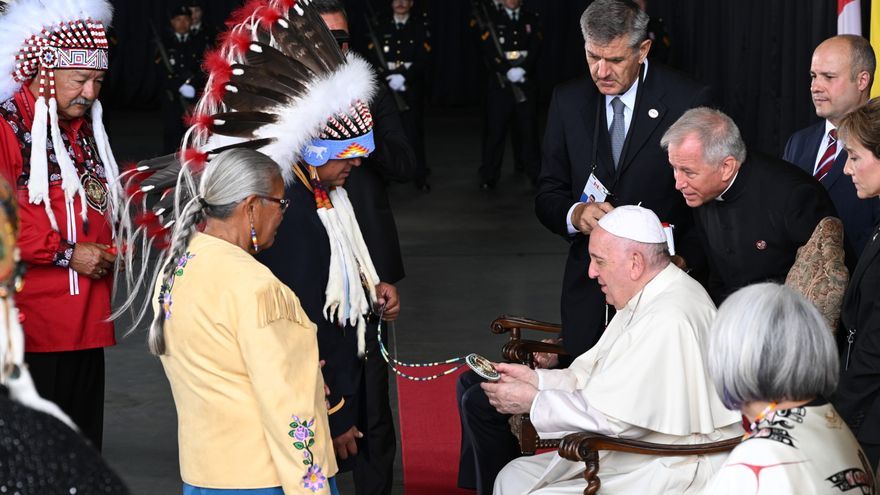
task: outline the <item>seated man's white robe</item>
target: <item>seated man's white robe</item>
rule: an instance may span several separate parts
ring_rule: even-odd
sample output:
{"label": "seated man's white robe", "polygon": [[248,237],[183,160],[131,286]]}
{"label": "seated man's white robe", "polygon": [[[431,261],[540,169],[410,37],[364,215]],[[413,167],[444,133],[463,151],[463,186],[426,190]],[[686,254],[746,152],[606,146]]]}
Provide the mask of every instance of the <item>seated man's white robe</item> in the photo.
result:
{"label": "seated man's white robe", "polygon": [[[671,263],[652,280],[617,313],[596,345],[563,370],[538,370],[539,390],[530,410],[531,420],[542,438],[558,438],[572,432],[585,431],[664,444],[693,444],[719,441],[743,434],[740,414],[725,409],[716,394],[703,360],[709,331],[716,309],[703,287]],[[637,494],[642,495],[697,492],[702,490],[727,455],[675,457],[660,457],[602,451],[600,455],[600,494]],[[548,494],[582,494],[586,484],[583,476],[584,464],[569,461],[553,452],[514,460],[496,478],[494,495]]]}

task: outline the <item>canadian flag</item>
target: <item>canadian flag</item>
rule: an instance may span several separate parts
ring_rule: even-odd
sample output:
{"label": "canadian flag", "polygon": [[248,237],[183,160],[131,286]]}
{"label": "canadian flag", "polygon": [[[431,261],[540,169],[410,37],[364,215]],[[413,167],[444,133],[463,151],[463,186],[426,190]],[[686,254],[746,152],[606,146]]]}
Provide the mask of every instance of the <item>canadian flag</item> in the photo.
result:
{"label": "canadian flag", "polygon": [[837,34],[848,34],[861,35],[861,9],[860,0],[837,0],[837,12],[838,16],[837,25]]}

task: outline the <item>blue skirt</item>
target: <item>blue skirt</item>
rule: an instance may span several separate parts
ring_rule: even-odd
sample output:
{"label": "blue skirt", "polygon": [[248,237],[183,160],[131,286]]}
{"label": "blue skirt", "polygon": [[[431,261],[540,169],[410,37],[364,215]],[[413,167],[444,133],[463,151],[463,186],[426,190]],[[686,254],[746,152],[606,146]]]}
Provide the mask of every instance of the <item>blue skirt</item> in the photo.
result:
{"label": "blue skirt", "polygon": [[[183,495],[284,495],[283,488],[279,487],[252,489],[216,489],[195,487],[184,482],[183,485]],[[334,478],[329,478],[328,481],[331,495],[339,495]]]}

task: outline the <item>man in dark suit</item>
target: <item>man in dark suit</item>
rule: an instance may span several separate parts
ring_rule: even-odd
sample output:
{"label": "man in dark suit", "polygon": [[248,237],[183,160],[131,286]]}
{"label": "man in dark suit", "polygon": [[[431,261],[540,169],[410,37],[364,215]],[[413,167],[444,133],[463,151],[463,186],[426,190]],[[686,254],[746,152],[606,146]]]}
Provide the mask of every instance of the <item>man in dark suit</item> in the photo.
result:
{"label": "man in dark suit", "polygon": [[680,191],[687,205],[694,209],[696,223],[710,267],[708,291],[717,305],[738,289],[753,283],[768,281],[783,283],[795,259],[797,250],[809,240],[820,220],[828,216],[836,216],[836,211],[825,189],[808,174],[779,159],[752,154],[747,158],[745,145],[736,124],[722,112],[704,107],[689,110],[668,129],[661,140],[661,146],[666,149],[675,179],[675,188]]}
{"label": "man in dark suit", "polygon": [[[572,359],[588,350],[598,340],[613,309],[606,312],[605,297],[598,283],[587,276],[589,261],[587,249],[590,234],[600,218],[616,205],[639,204],[654,211],[662,221],[674,224],[679,251],[692,261],[698,259],[699,241],[688,234],[693,224],[692,216],[681,197],[673,189],[673,177],[665,155],[659,145],[661,134],[688,108],[708,103],[710,89],[658,64],[645,62],[651,46],[646,32],[648,17],[633,1],[595,0],[583,14],[581,24],[586,44],[586,55],[592,80],[579,79],[564,83],[555,89],[549,111],[543,146],[543,159],[536,200],[536,215],[546,227],[570,242],[562,289],[562,344]],[[465,373],[457,383],[463,436],[458,486],[477,487],[479,493],[490,493],[497,471],[519,454],[516,441],[509,432],[505,418],[491,406],[473,374]],[[588,202],[591,191],[584,190],[592,173],[610,194],[607,198],[595,197],[599,202]]]}
{"label": "man in dark suit", "polygon": [[[562,342],[571,355],[576,356],[587,350],[598,340],[605,323],[604,297],[597,283],[585,277],[589,260],[587,254],[588,236],[600,218],[616,205],[639,204],[654,211],[662,221],[674,224],[678,251],[695,259],[699,243],[688,235],[693,220],[682,198],[671,190],[673,179],[666,157],[658,143],[663,133],[686,109],[709,103],[709,89],[658,64],[645,62],[651,45],[644,32],[648,17],[632,2],[599,1],[588,8],[581,20],[592,81],[580,79],[564,83],[555,89],[549,110],[544,140],[542,169],[536,199],[536,212],[539,219],[549,230],[562,236],[571,243],[565,270],[562,294]],[[608,191],[609,197],[592,203],[585,188],[592,173]],[[594,7],[599,15],[603,8],[619,13],[588,17]],[[617,27],[606,19],[620,19]],[[618,123],[615,106],[620,106]]]}
{"label": "man in dark suit", "polygon": [[847,157],[847,152],[837,140],[836,128],[843,117],[868,101],[876,64],[875,55],[869,41],[859,35],[839,35],[826,40],[815,49],[811,64],[811,91],[816,114],[825,120],[792,134],[787,143],[783,159],[796,165],[819,180],[828,192],[844,225],[848,253],[852,259],[861,253],[876,223],[880,218],[880,202],[877,198],[861,199],[857,197],[852,178],[842,173]]}

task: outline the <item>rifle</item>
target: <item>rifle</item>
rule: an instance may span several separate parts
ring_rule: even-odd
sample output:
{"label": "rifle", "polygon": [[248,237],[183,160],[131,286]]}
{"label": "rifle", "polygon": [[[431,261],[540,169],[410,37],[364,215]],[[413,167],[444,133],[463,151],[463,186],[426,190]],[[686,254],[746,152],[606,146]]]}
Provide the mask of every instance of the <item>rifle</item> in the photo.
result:
{"label": "rifle", "polygon": [[[485,2],[478,0],[477,8],[480,12],[475,13],[482,14],[482,19],[476,15],[477,21],[489,34],[497,57],[502,60],[506,58],[502,49],[495,27],[487,10]],[[523,103],[528,99],[521,87],[512,82],[510,85],[516,103]],[[500,74],[496,69],[495,73],[498,78],[498,82],[502,89],[506,87],[505,75]]]}
{"label": "rifle", "polygon": [[[169,56],[159,33],[154,23],[150,19],[149,23],[160,58],[168,74],[173,76],[174,72],[172,65],[171,65]],[[173,91],[166,89],[166,94],[169,99],[175,99],[179,102],[184,113],[187,113],[189,110],[186,104],[181,97],[173,92]]]}
{"label": "rifle", "polygon": [[[384,78],[388,73],[388,65],[380,44],[375,28],[378,23],[372,6],[368,0],[366,3],[368,13],[364,14],[368,30],[369,40],[373,47],[374,53],[380,66],[379,71],[379,75]],[[404,112],[410,110],[410,108],[401,95],[397,91],[391,90],[396,106],[400,112]]]}

